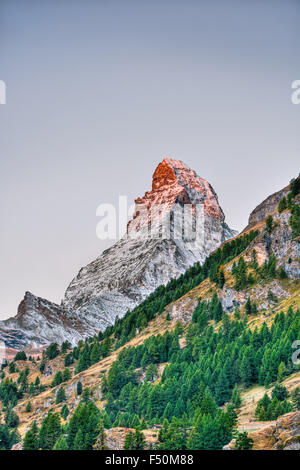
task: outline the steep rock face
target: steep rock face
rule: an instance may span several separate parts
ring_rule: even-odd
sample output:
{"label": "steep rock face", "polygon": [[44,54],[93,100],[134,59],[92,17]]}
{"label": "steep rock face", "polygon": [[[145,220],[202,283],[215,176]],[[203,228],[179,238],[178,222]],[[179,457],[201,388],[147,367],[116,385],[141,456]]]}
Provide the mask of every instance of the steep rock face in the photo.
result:
{"label": "steep rock face", "polygon": [[[163,160],[156,169],[153,175],[152,190],[136,200],[136,208],[132,219],[128,224],[126,236],[99,256],[96,260],[80,270],[66,291],[63,304],[67,309],[75,311],[78,318],[83,318],[92,325],[101,329],[114,322],[117,316],[121,317],[129,310],[135,307],[160,285],[165,284],[172,278],[177,277],[197,261],[203,262],[207,255],[220,245],[223,241],[237,234],[224,223],[224,214],[219,205],[216,193],[207,181],[201,178],[183,162],[167,158]],[[183,219],[187,207],[190,215]]]}
{"label": "steep rock face", "polygon": [[[252,250],[255,249],[257,254],[258,262],[261,266],[265,260],[268,260],[271,254],[275,255],[277,263],[277,267],[283,267],[288,277],[292,279],[300,279],[300,266],[299,262],[300,256],[300,242],[299,237],[293,238],[290,223],[291,211],[286,210],[280,214],[276,211],[273,215],[273,227],[270,233],[264,228],[258,238],[251,243],[247,251],[248,256],[245,257],[246,260],[250,260]],[[300,204],[300,198],[297,198],[296,203]]]}
{"label": "steep rock face", "polygon": [[290,189],[290,186],[288,186],[273,194],[268,197],[253,210],[250,215],[248,223],[250,226],[258,223],[263,220],[269,215],[276,210],[279,202],[283,197],[286,197]]}
{"label": "steep rock face", "polygon": [[[19,306],[17,315],[0,323],[0,337],[5,343],[7,348],[21,349],[26,348],[29,344],[33,347],[43,346],[53,342],[61,343],[66,340],[75,345],[86,333],[83,326],[72,313],[60,306],[47,300],[35,296],[29,292],[26,292],[24,298]],[[88,329],[88,331],[92,334],[94,330]]]}

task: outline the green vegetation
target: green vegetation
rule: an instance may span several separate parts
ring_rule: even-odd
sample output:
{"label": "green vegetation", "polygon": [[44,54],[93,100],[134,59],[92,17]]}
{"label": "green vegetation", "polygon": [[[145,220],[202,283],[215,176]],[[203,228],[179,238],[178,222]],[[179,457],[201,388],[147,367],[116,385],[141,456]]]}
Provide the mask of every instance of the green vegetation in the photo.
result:
{"label": "green vegetation", "polygon": [[287,413],[293,410],[292,404],[287,400],[288,396],[288,393],[286,388],[277,384],[272,392],[272,399],[270,399],[266,392],[262,399],[258,402],[255,413],[256,417],[261,421],[272,420],[276,419],[283,414]]}
{"label": "green vegetation", "polygon": [[15,355],[14,360],[14,361],[23,360],[21,361],[26,361],[27,359],[26,353],[24,351],[20,351]]}
{"label": "green vegetation", "polygon": [[251,450],[253,446],[254,442],[253,439],[248,437],[248,433],[246,432],[242,432],[244,433],[239,433],[236,439],[236,443],[235,448],[237,450]]}
{"label": "green vegetation", "polygon": [[135,433],[129,432],[126,436],[124,444],[124,450],[143,450],[145,447],[145,439],[143,433],[137,429],[136,428]]}
{"label": "green vegetation", "polygon": [[290,191],[287,198],[283,197],[280,201],[278,207],[278,212],[281,213],[285,210],[289,209],[291,213],[290,221],[289,221],[292,231],[292,238],[296,238],[296,237],[300,236],[300,213],[299,198],[296,202],[296,197],[298,197],[300,190],[300,176],[293,180],[290,187]]}
{"label": "green vegetation", "polygon": [[[251,331],[245,328],[245,321],[230,321],[226,315],[223,319],[221,327],[217,333],[208,322],[212,315],[211,302],[200,302],[196,309],[186,335],[187,345],[183,351],[179,347],[180,329],[150,338],[142,345],[123,349],[109,371],[107,378],[107,388],[105,392],[107,415],[113,426],[136,427],[137,422],[142,426],[156,424],[163,424],[160,442],[161,446],[170,446],[168,436],[174,433],[174,428],[178,428],[178,441],[182,449],[182,438],[188,448],[221,448],[231,438],[234,421],[232,410],[227,408],[222,411],[219,407],[232,400],[232,409],[240,407],[240,397],[237,384],[248,387],[256,383],[267,386],[276,381],[278,373],[289,375],[294,369],[291,359],[291,344],[299,336],[300,326],[300,312],[289,309],[287,315],[277,314],[270,329],[265,324],[258,330]],[[151,364],[156,365],[163,362],[169,362],[163,372],[159,383],[139,382],[136,371],[140,367],[144,369]],[[264,411],[268,419],[272,419],[291,409],[291,405],[280,394],[281,389],[279,384],[274,390],[271,408]],[[147,423],[142,423],[143,418]]]}

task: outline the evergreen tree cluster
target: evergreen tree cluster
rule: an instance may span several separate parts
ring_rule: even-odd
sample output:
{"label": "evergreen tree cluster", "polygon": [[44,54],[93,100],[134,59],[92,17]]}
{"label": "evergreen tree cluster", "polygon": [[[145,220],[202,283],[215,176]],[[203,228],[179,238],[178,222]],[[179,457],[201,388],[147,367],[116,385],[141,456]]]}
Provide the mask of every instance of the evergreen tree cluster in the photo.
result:
{"label": "evergreen tree cluster", "polygon": [[[104,434],[103,419],[101,412],[91,400],[84,401],[82,400],[77,407],[67,424],[63,427],[61,423],[60,414],[49,411],[48,415],[44,418],[40,427],[34,421],[24,438],[23,449],[28,450],[92,450],[97,438],[101,433]],[[68,415],[68,410],[65,404],[61,412],[65,420]]]}
{"label": "evergreen tree cluster", "polygon": [[[234,288],[238,291],[243,290],[262,280],[267,280],[269,281],[275,278],[283,279],[288,278],[286,274],[283,267],[279,269],[276,268],[276,258],[274,254],[271,254],[268,259],[266,259],[263,265],[259,267],[257,260],[256,250],[253,250],[251,254],[251,261],[247,264],[242,255],[236,265],[235,261],[232,266],[232,273],[235,279],[235,283]],[[249,273],[249,268],[251,270]]]}
{"label": "evergreen tree cluster", "polygon": [[[216,448],[227,441],[232,429],[234,419],[229,411],[221,411],[218,407],[231,401],[233,409],[241,405],[237,384],[248,387],[256,383],[267,386],[276,381],[279,373],[287,376],[295,370],[291,360],[292,342],[299,337],[300,325],[300,312],[289,309],[287,314],[277,314],[270,328],[264,323],[260,329],[245,329],[245,321],[231,321],[224,315],[221,326],[217,332],[203,320],[203,315],[198,313],[188,328],[187,335],[187,346],[182,350],[174,343],[174,351],[166,356],[165,351],[166,335],[148,339],[147,351],[141,346],[122,350],[109,372],[103,391],[107,400],[106,411],[109,420],[113,426],[137,427],[142,428],[156,424],[163,424],[166,419],[169,423],[160,444],[168,442],[167,431],[173,420],[186,420],[180,424],[185,430],[192,429],[187,440],[189,448]],[[137,380],[136,368],[141,366],[144,358],[157,364],[161,361],[169,361],[158,383],[141,382]],[[179,441],[183,434],[179,431]],[[211,434],[210,443],[206,441]]]}
{"label": "evergreen tree cluster", "polygon": [[255,415],[260,421],[275,420],[280,416],[293,410],[292,404],[287,400],[288,396],[288,393],[286,388],[277,384],[272,391],[272,398],[270,398],[266,392],[263,397],[258,403],[255,411]]}

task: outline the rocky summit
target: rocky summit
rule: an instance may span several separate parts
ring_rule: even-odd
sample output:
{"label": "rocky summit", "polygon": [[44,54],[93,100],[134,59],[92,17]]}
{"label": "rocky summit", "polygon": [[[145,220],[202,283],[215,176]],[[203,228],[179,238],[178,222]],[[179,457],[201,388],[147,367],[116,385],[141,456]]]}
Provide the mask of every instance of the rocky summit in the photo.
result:
{"label": "rocky summit", "polygon": [[224,241],[236,235],[236,231],[230,229],[225,222],[225,216],[219,204],[217,195],[211,185],[180,160],[165,158],[157,167],[153,174],[151,191],[146,192],[142,198],[136,198],[134,215],[128,224],[126,235],[87,266],[83,267],[69,285],[60,306],[27,292],[16,316],[0,323],[0,338],[11,348],[23,348],[29,345],[36,347],[43,346],[54,341],[60,343],[68,339],[74,346],[80,339],[90,336],[114,323],[117,317],[122,317],[140,303],[159,286],[167,284],[172,278],[178,277],[196,262],[201,262]]}

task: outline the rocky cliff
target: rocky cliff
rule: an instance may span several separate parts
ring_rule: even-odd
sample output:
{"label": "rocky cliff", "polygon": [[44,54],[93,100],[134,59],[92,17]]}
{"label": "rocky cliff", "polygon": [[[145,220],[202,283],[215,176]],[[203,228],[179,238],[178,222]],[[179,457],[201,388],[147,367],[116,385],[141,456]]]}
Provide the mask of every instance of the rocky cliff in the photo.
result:
{"label": "rocky cliff", "polygon": [[93,334],[93,329],[85,329],[77,317],[63,307],[42,298],[35,296],[29,292],[26,292],[24,298],[19,305],[17,315],[2,322],[0,326],[0,336],[5,343],[7,348],[21,349],[25,348],[30,344],[34,347],[43,346],[53,342],[61,343],[66,340],[74,345],[88,333]]}
{"label": "rocky cliff", "polygon": [[253,210],[250,215],[248,223],[250,227],[251,226],[256,224],[263,220],[274,211],[276,210],[279,202],[282,198],[287,196],[288,193],[291,186],[287,186],[279,191],[274,193],[268,197]]}

